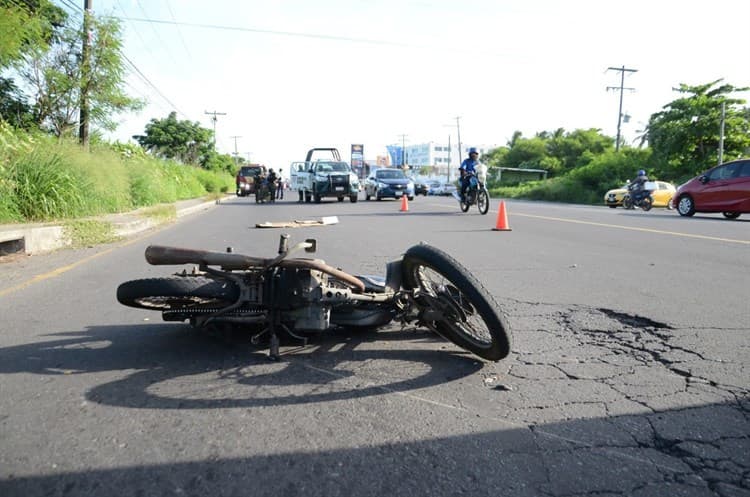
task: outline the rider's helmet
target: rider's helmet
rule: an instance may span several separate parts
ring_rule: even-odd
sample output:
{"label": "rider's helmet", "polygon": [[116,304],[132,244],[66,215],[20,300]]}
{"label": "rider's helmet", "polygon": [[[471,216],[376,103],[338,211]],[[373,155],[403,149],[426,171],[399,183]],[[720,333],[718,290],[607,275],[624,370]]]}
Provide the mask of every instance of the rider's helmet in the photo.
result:
{"label": "rider's helmet", "polygon": [[274,171],[273,168],[270,168],[269,171],[271,173],[275,172]]}
{"label": "rider's helmet", "polygon": [[470,147],[468,151],[469,155],[473,153],[477,153],[478,155],[478,151],[476,147]]}
{"label": "rider's helmet", "polygon": [[637,172],[637,176],[644,176],[646,175],[646,171],[641,169]]}

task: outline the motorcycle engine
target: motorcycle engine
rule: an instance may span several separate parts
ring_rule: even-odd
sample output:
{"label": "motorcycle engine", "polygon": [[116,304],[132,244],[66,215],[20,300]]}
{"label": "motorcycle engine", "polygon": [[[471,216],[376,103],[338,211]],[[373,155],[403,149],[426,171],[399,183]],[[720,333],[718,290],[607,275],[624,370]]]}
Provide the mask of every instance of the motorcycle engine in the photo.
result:
{"label": "motorcycle engine", "polygon": [[291,270],[287,269],[282,274],[281,278],[283,283],[278,286],[279,290],[276,301],[284,308],[282,312],[282,320],[294,329],[322,331],[330,328],[330,307],[325,305],[322,301],[324,287],[327,281],[327,275],[319,271],[311,270]]}

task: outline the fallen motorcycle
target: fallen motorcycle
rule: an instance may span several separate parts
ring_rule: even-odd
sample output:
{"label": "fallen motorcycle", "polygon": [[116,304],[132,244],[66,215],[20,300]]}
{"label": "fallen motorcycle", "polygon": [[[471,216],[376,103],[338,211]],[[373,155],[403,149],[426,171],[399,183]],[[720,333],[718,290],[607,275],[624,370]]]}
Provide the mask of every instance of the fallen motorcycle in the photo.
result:
{"label": "fallen motorcycle", "polygon": [[161,311],[164,321],[188,321],[193,327],[240,326],[252,333],[252,342],[256,344],[266,337],[269,341],[269,358],[279,359],[280,332],[306,343],[306,334],[344,328],[351,330],[371,330],[384,327],[393,321],[425,327],[485,360],[498,361],[510,353],[511,331],[493,297],[467,269],[445,252],[426,244],[412,245],[400,259],[386,264],[386,277],[351,275],[318,259],[288,257],[301,250],[310,253],[316,252],[317,243],[313,238],[289,247],[289,235],[283,234],[280,239],[277,257],[263,258],[232,253],[230,248],[226,253],[161,246],[149,246],[145,253],[146,260],[153,265],[197,264],[191,272],[184,270],[172,276],[128,281],[118,286],[117,298],[120,303],[132,307]]}

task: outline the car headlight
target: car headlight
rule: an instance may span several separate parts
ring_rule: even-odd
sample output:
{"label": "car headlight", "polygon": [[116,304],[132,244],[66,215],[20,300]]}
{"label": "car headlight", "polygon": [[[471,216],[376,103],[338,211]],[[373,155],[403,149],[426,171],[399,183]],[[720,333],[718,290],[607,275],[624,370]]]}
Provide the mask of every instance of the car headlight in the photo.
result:
{"label": "car headlight", "polygon": [[388,188],[389,185],[385,183],[379,182],[377,182],[377,187],[380,188]]}

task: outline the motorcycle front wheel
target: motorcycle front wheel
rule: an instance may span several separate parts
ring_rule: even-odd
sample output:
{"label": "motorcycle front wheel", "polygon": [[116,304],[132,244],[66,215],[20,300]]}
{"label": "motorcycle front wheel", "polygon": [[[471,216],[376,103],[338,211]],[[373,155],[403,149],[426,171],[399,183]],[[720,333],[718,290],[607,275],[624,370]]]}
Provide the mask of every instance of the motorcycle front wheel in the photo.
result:
{"label": "motorcycle front wheel", "polygon": [[652,207],[653,203],[653,199],[649,196],[648,197],[644,197],[642,201],[641,202],[641,208],[645,211],[649,211]]}
{"label": "motorcycle front wheel", "polygon": [[440,335],[466,350],[484,359],[491,361],[497,361],[509,355],[511,344],[511,331],[493,297],[471,273],[457,261],[443,251],[426,244],[411,246],[402,259],[403,283],[408,290],[416,290],[416,302],[429,317],[430,310],[435,319],[426,324]]}
{"label": "motorcycle front wheel", "polygon": [[488,213],[489,207],[489,197],[488,193],[484,188],[478,192],[477,199],[477,204],[480,214],[484,215]]}
{"label": "motorcycle front wheel", "polygon": [[117,288],[117,299],[121,304],[132,307],[153,310],[182,310],[191,308],[212,307],[225,307],[239,299],[239,289],[233,284],[199,276],[195,277],[191,276],[175,276],[171,277],[135,280],[124,282]]}

